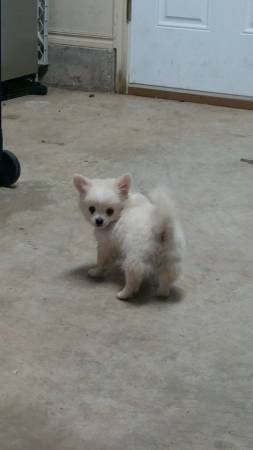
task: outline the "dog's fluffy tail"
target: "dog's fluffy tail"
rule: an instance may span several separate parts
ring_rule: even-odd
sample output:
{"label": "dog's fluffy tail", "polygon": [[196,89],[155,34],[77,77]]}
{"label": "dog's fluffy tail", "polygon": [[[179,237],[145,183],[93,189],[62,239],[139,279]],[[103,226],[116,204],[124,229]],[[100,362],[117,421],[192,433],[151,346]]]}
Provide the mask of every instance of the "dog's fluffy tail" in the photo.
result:
{"label": "dog's fluffy tail", "polygon": [[169,190],[163,187],[157,187],[148,196],[151,202],[155,207],[154,221],[153,230],[155,236],[161,243],[166,242],[171,245],[171,249],[174,254],[175,247],[181,252],[179,249],[183,250],[184,246],[184,236],[180,225],[178,219],[174,202],[170,193]]}
{"label": "dog's fluffy tail", "polygon": [[167,218],[171,218],[175,216],[175,205],[172,199],[171,192],[170,194],[169,190],[161,186],[157,186],[154,190],[150,192],[149,197],[150,201],[154,204],[162,217]]}

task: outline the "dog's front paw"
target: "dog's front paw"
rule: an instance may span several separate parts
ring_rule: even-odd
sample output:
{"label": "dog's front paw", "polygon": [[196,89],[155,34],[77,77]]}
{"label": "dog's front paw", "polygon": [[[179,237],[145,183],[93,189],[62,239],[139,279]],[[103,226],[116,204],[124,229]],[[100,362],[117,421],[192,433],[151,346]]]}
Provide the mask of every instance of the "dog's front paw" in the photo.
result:
{"label": "dog's front paw", "polygon": [[96,267],[89,269],[88,272],[89,277],[94,278],[100,278],[104,275],[103,274],[102,270],[97,267]]}
{"label": "dog's front paw", "polygon": [[170,289],[163,289],[159,288],[157,292],[157,296],[160,298],[164,298],[164,299],[169,297],[170,293]]}
{"label": "dog's front paw", "polygon": [[131,295],[128,290],[124,288],[124,289],[120,291],[117,295],[117,298],[120,300],[127,300],[131,298],[132,297],[132,293]]}

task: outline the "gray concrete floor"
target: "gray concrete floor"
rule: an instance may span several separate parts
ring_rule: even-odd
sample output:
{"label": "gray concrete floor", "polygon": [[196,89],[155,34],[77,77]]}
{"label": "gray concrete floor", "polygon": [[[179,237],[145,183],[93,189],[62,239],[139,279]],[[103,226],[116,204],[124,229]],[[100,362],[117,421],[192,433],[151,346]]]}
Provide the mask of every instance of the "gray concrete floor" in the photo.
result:
{"label": "gray concrete floor", "polygon": [[[253,140],[253,112],[122,96],[100,94],[91,99],[86,93],[51,90],[46,98],[25,98],[9,102],[4,109],[4,126],[6,146],[17,153],[22,162],[22,177],[16,189],[0,189],[0,253],[0,368],[0,450],[231,450],[253,450],[253,297],[253,282],[253,165],[240,162],[240,157],[252,158]],[[188,251],[184,274],[168,301],[160,301],[155,298],[152,284],[145,286],[139,298],[129,303],[119,302],[115,297],[120,281],[116,278],[99,284],[86,279],[86,268],[95,261],[95,245],[90,227],[83,222],[77,207],[77,199],[72,184],[72,173],[80,172],[88,176],[106,177],[120,174],[127,171],[133,174],[137,187],[147,191],[159,181],[168,182],[175,192],[188,242]]]}

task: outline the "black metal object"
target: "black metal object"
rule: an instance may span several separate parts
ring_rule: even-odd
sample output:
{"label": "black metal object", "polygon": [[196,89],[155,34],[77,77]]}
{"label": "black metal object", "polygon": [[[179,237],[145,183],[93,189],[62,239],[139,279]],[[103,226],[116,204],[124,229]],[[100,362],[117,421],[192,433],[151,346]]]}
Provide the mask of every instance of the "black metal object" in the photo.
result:
{"label": "black metal object", "polygon": [[1,0],[0,1],[0,186],[10,187],[12,185],[18,180],[20,176],[21,170],[20,164],[16,156],[12,152],[3,149],[3,143],[2,120],[2,69],[2,51],[1,53],[2,45],[2,41],[1,12]]}
{"label": "black metal object", "polygon": [[2,101],[7,100],[15,98],[26,95],[46,95],[48,90],[46,86],[37,81],[35,75],[31,75],[2,82]]}
{"label": "black metal object", "polygon": [[15,155],[15,154],[7,150],[2,149],[0,152],[0,186],[6,187],[10,187],[14,184],[16,183],[20,176],[21,172],[21,167],[19,161]]}

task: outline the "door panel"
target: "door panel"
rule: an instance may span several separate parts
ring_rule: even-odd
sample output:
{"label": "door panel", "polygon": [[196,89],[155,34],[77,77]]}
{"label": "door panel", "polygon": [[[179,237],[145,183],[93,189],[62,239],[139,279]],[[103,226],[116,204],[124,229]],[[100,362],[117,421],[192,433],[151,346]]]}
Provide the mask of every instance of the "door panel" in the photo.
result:
{"label": "door panel", "polygon": [[177,2],[173,2],[170,0],[158,0],[158,9],[159,13],[158,22],[158,26],[165,27],[189,28],[200,29],[207,29],[208,7],[208,0],[192,0],[186,3],[185,4],[185,0],[177,0]]}
{"label": "door panel", "polygon": [[251,0],[247,0],[248,4],[246,10],[246,27],[244,31],[245,33],[249,34],[253,34],[253,1]]}

